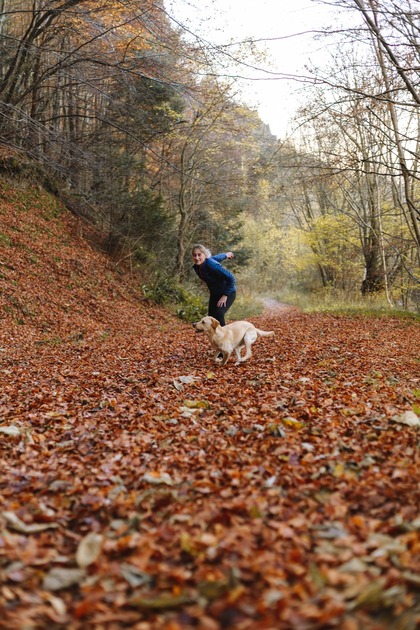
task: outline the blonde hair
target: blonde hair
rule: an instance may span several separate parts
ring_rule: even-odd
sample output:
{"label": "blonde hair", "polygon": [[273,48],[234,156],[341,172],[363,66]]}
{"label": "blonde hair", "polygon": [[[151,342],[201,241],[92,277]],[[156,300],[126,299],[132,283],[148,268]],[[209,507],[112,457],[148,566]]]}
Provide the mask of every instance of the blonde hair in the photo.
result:
{"label": "blonde hair", "polygon": [[195,244],[192,249],[192,254],[194,254],[194,250],[198,250],[204,254],[206,258],[212,257],[211,256],[211,252],[201,244]]}

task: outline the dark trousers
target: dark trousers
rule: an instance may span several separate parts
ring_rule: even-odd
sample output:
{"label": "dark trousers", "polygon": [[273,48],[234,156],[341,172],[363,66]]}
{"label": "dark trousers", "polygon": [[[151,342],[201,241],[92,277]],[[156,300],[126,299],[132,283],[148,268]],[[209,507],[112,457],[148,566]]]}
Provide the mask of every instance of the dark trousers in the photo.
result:
{"label": "dark trousers", "polygon": [[227,296],[227,301],[225,307],[218,307],[217,303],[221,296],[222,295],[216,294],[217,295],[211,294],[210,295],[208,310],[208,315],[213,317],[220,322],[221,326],[225,326],[225,320],[224,316],[233,303],[236,297],[236,292],[235,292]]}

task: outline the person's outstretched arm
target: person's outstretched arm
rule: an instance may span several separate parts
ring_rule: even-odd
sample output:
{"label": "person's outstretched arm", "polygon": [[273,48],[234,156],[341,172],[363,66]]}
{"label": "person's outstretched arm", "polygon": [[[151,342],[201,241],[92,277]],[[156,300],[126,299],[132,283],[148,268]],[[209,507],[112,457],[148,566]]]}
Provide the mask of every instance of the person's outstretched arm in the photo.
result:
{"label": "person's outstretched arm", "polygon": [[234,253],[232,252],[229,252],[225,253],[220,253],[215,255],[210,258],[212,258],[218,262],[220,262],[226,259],[230,259],[234,258]]}

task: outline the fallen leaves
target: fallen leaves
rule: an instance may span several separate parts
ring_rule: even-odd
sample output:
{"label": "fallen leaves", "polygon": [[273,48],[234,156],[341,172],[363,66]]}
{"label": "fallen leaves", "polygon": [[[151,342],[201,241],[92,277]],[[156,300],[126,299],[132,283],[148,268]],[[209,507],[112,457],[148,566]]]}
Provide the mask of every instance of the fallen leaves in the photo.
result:
{"label": "fallen leaves", "polygon": [[69,568],[61,568],[57,567],[52,569],[44,576],[43,583],[43,588],[48,591],[58,591],[81,583],[85,577],[85,573],[83,569]]}
{"label": "fallen leaves", "polygon": [[162,485],[162,484],[171,486],[175,483],[171,476],[166,472],[151,471],[144,474],[143,479],[147,483],[155,485]]}
{"label": "fallen leaves", "polygon": [[[17,306],[5,311],[0,332],[0,372],[3,377],[0,401],[0,566],[3,621],[8,630],[55,626],[74,630],[131,627],[141,630],[301,629],[338,628],[342,630],[414,630],[419,621],[420,530],[419,507],[418,413],[420,332],[416,324],[391,318],[359,321],[328,315],[304,315],[295,310],[272,311],[258,321],[262,328],[276,330],[277,348],[259,339],[249,363],[214,373],[211,349],[189,327],[141,300],[130,276],[117,274],[110,261],[84,243],[74,219],[66,217],[72,239],[62,243],[62,225],[48,225],[50,239],[31,242],[40,261],[56,256],[63,275],[57,277],[37,268],[37,283],[26,278],[25,233],[8,278],[0,278],[1,288],[20,299]],[[85,298],[94,292],[96,304]],[[18,307],[20,322],[12,315]],[[32,315],[22,313],[29,304]]]}
{"label": "fallen leaves", "polygon": [[83,569],[95,562],[99,558],[102,548],[103,540],[103,536],[94,532],[89,532],[79,543],[76,553],[76,562],[79,567]]}
{"label": "fallen leaves", "polygon": [[21,520],[15,513],[9,511],[5,511],[1,513],[6,522],[6,526],[15,531],[26,534],[32,534],[41,532],[51,528],[55,528],[58,527],[58,524],[53,522],[47,523],[26,523]]}
{"label": "fallen leaves", "polygon": [[413,411],[409,410],[401,414],[393,417],[392,420],[397,423],[406,425],[412,427],[420,427],[420,418]]}

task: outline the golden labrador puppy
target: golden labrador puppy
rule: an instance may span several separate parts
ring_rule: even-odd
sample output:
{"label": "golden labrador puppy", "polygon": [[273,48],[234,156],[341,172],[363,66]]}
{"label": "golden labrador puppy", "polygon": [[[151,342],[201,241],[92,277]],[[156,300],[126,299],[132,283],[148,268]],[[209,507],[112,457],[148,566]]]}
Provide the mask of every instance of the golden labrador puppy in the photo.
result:
{"label": "golden labrador puppy", "polygon": [[[217,363],[218,357],[222,352],[221,365],[225,365],[229,359],[234,350],[237,358],[236,366],[250,358],[252,354],[251,349],[252,344],[256,341],[259,336],[275,336],[273,331],[264,331],[257,328],[251,323],[247,321],[237,321],[222,327],[216,319],[210,316],[206,316],[198,322],[193,323],[196,332],[202,332],[206,333],[212,345],[216,352],[214,359]],[[244,346],[246,351],[243,357],[241,355],[241,350]]]}

